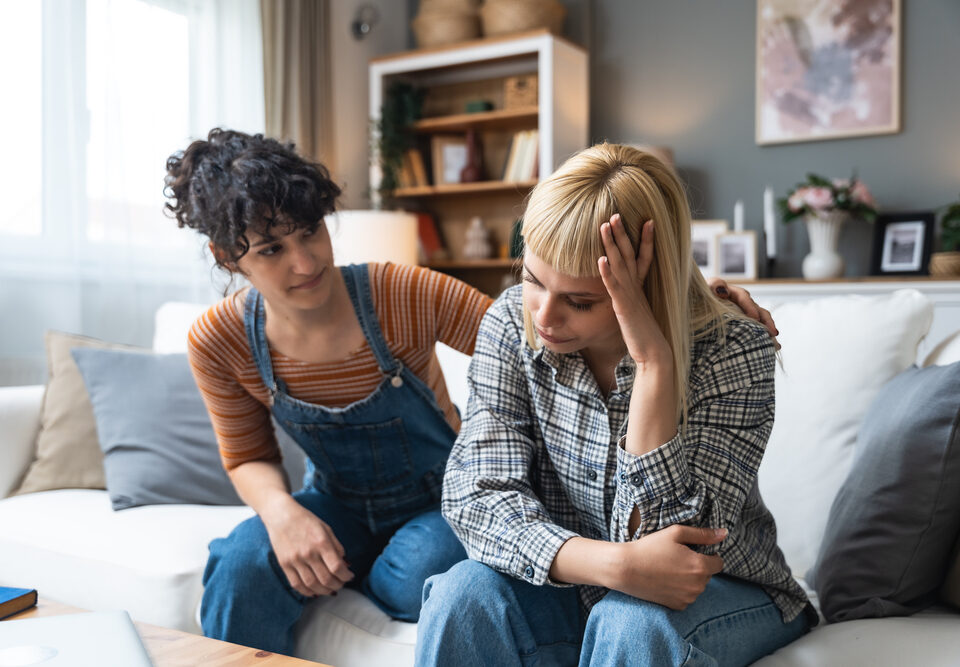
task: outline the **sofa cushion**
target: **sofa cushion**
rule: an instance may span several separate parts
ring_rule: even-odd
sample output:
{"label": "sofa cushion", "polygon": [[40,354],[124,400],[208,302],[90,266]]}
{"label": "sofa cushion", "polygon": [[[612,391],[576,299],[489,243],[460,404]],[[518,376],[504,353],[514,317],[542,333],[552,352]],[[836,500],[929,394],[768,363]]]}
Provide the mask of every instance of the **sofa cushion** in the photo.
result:
{"label": "sofa cushion", "polygon": [[393,620],[361,593],[351,589],[342,589],[337,597],[321,597],[306,607],[297,627],[295,654],[299,657],[341,667],[360,667],[413,665],[418,624]]}
{"label": "sofa cushion", "polygon": [[201,579],[208,555],[207,545],[214,537],[227,535],[236,524],[254,514],[247,506],[158,505],[113,512],[106,490],[58,490],[11,497],[0,503],[0,585],[35,587],[44,598],[92,610],[127,609],[136,620],[191,632],[200,632],[192,614],[201,596]]}
{"label": "sofa cushion", "polygon": [[870,407],[858,435],[852,467],[833,504],[817,563],[807,577],[818,591],[822,611],[829,622],[862,618],[911,614],[935,602],[960,526],[960,432],[957,427],[960,416],[960,363],[921,369],[913,366],[884,386]]}
{"label": "sofa cushion", "polygon": [[780,331],[782,365],[776,369],[776,419],[759,472],[759,486],[764,500],[776,519],[779,543],[795,575],[803,575],[815,562],[832,501],[849,472],[857,431],[868,408],[881,387],[915,361],[919,343],[930,327],[933,309],[930,301],[916,290],[900,290],[884,296],[843,296],[787,303],[771,309]]}
{"label": "sofa cushion", "polygon": [[910,617],[895,617],[859,620],[816,627],[811,632],[754,663],[752,667],[892,666],[919,665],[926,667],[954,667],[957,663],[957,657],[960,653],[960,614],[941,608],[932,608]]}
{"label": "sofa cushion", "polygon": [[36,455],[15,493],[20,494],[63,488],[105,488],[103,456],[99,446],[93,409],[80,373],[70,353],[72,348],[120,349],[135,350],[140,348],[101,341],[93,338],[49,330],[45,335],[48,369],[48,378],[42,405]]}
{"label": "sofa cushion", "polygon": [[214,431],[185,355],[156,355],[151,353],[95,349],[75,349],[73,354],[82,374],[93,405],[101,447],[105,454],[104,464],[109,495],[116,510],[151,504],[242,504],[221,464]]}

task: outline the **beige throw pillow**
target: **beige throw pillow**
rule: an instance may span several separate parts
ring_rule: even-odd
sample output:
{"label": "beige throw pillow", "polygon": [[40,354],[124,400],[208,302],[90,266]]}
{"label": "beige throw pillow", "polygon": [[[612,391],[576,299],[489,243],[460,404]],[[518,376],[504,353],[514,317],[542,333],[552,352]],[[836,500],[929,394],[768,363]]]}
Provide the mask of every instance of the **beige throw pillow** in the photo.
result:
{"label": "beige throw pillow", "polygon": [[136,347],[105,342],[92,338],[48,330],[45,339],[49,374],[41,410],[40,429],[37,441],[36,455],[15,495],[64,488],[82,488],[105,489],[105,481],[102,452],[99,445],[93,409],[80,372],[70,353],[71,348],[84,347],[141,350]]}

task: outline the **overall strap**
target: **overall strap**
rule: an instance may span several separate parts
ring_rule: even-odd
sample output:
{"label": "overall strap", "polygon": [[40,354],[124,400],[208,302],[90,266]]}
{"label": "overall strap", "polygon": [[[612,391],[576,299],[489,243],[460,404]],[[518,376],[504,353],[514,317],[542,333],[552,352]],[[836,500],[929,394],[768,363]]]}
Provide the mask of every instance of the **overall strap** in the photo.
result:
{"label": "overall strap", "polygon": [[392,355],[383,336],[371,297],[368,264],[353,264],[342,268],[342,272],[349,295],[367,341],[373,353],[382,372],[387,375],[393,375],[399,372],[400,364]]}
{"label": "overall strap", "polygon": [[250,348],[261,379],[273,396],[278,389],[272,366],[269,347],[265,333],[265,316],[262,296],[255,287],[251,287],[245,300],[244,313],[244,326]]}

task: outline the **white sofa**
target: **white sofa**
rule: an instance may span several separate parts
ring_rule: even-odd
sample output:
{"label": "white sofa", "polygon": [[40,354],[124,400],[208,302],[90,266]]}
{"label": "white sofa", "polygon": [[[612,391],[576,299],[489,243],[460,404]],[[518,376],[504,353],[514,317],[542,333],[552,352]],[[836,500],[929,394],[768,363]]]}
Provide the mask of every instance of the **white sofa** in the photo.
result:
{"label": "white sofa", "polygon": [[[106,491],[62,490],[7,497],[31,460],[44,387],[0,387],[0,499],[0,585],[34,587],[46,598],[90,609],[126,608],[136,620],[199,633],[196,618],[208,542],[252,514],[248,508],[183,505],[149,506],[113,512]],[[783,364],[777,376],[777,422],[760,475],[762,494],[777,519],[781,545],[796,576],[801,579],[815,558],[830,504],[849,468],[849,456],[860,418],[879,387],[915,360],[918,343],[930,326],[932,307],[918,292],[900,292],[884,297],[839,297],[773,307],[781,334]],[[960,660],[960,611],[938,606],[907,618],[874,619],[822,626],[758,663],[766,667],[841,665],[956,665]],[[343,667],[412,664],[416,625],[392,621],[360,595],[348,590],[336,598],[322,599],[308,609],[298,628],[297,656]],[[170,303],[158,311],[154,349],[158,352],[182,351],[186,329],[201,307]],[[465,402],[467,357],[440,346],[441,361],[453,398],[460,406]],[[960,360],[960,342],[946,341],[928,363]]]}

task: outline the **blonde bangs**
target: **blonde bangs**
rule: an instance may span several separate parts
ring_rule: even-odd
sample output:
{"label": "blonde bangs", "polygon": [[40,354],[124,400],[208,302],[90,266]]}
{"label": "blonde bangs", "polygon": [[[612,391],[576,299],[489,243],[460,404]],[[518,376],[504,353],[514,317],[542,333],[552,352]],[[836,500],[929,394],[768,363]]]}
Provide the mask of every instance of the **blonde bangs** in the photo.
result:
{"label": "blonde bangs", "polygon": [[599,221],[612,215],[612,205],[601,196],[593,197],[582,191],[585,195],[575,198],[565,198],[557,196],[563,185],[555,180],[548,180],[537,186],[531,195],[523,219],[521,231],[525,247],[538,258],[562,274],[579,278],[600,276],[596,259],[604,254],[599,231]]}

